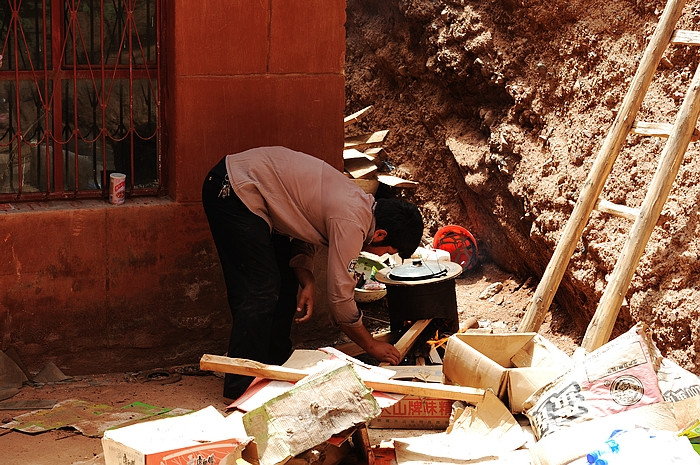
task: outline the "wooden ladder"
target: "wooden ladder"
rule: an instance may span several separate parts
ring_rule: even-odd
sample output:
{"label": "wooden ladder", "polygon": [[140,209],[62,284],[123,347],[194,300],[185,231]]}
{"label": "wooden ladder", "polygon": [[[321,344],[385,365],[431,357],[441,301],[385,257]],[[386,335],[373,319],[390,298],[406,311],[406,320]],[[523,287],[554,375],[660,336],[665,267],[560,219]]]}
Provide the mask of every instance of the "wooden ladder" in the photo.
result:
{"label": "wooden ladder", "polygon": [[[675,29],[686,2],[682,0],[669,0],[641,60],[637,71],[610,130],[594,162],[556,248],[518,328],[518,332],[536,332],[543,322],[575,248],[594,209],[633,219],[634,223],[582,342],[583,348],[590,352],[608,341],[632,278],[673,184],[690,141],[696,138],[695,127],[700,111],[700,67],[696,71],[673,125],[656,123],[634,122],[639,109],[665,50],[671,44],[700,45],[700,33]],[[636,209],[610,203],[599,198],[614,163],[630,131],[640,134],[668,137],[657,168],[641,207]]]}

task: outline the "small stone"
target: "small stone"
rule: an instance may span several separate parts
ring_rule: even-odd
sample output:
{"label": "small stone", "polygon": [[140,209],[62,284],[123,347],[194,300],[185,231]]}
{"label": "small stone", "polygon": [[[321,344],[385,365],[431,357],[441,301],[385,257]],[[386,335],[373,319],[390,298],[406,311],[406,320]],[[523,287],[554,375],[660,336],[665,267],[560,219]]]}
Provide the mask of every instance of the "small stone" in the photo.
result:
{"label": "small stone", "polygon": [[481,300],[485,300],[489,299],[495,295],[502,290],[503,286],[502,282],[497,282],[490,285],[477,297]]}

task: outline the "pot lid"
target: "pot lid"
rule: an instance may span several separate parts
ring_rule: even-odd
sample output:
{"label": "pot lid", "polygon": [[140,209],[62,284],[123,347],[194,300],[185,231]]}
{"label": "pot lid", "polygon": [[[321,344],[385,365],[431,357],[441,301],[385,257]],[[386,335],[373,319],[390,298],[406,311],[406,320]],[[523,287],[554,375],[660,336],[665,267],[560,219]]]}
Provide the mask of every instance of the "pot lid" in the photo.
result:
{"label": "pot lid", "polygon": [[448,270],[444,265],[436,261],[424,261],[421,259],[414,259],[409,263],[394,267],[388,275],[389,278],[399,281],[415,281],[440,277],[446,275]]}

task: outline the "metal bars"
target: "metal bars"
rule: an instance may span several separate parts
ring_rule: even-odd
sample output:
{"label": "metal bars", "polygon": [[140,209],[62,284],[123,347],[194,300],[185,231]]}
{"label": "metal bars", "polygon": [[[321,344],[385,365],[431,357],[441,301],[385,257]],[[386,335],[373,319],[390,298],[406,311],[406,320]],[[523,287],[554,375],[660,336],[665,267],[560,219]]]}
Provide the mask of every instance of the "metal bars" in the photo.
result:
{"label": "metal bars", "polygon": [[161,0],[0,0],[0,52],[4,57],[0,70],[0,201],[63,198],[106,197],[110,172],[118,171],[127,174],[127,191],[130,195],[157,194],[161,188],[160,138],[161,130],[161,77],[160,70]]}

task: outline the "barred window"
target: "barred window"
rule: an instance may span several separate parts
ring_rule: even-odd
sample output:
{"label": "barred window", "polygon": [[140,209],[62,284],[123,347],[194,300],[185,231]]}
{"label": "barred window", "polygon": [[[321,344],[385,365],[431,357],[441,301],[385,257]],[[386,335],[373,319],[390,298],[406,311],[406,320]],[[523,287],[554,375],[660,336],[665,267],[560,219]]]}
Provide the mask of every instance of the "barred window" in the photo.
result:
{"label": "barred window", "polygon": [[2,62],[0,66],[0,201],[60,198],[98,198],[107,196],[110,172],[119,172],[127,174],[127,195],[154,195],[161,190],[160,31],[160,0],[0,0],[0,34]]}

